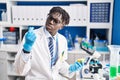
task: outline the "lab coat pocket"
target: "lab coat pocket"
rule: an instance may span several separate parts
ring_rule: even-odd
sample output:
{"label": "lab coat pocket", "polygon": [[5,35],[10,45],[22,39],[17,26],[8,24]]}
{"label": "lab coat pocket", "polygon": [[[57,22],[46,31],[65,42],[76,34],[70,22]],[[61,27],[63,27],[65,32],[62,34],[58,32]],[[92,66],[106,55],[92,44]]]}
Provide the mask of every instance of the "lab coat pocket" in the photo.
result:
{"label": "lab coat pocket", "polygon": [[55,68],[57,68],[59,70],[63,62],[63,60],[59,58],[58,59],[56,63]]}
{"label": "lab coat pocket", "polygon": [[53,80],[59,80],[59,70],[57,66],[55,66],[52,68],[52,72]]}

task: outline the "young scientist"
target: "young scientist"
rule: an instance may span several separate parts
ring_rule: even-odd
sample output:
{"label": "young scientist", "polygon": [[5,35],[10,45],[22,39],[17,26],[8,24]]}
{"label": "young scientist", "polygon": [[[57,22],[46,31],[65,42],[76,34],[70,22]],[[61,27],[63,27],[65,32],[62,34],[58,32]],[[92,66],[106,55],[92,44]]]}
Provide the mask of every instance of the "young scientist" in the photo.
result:
{"label": "young scientist", "polygon": [[65,10],[60,7],[53,7],[50,11],[47,17],[46,23],[45,26],[38,29],[33,30],[33,28],[29,28],[28,32],[26,32],[19,50],[16,56],[14,65],[15,67],[16,72],[22,75],[25,75],[25,80],[61,80],[61,76],[64,76],[69,78],[73,77],[73,76],[75,72],[76,71],[82,67],[82,63],[76,62],[73,64],[69,65],[65,60],[67,60],[67,43],[66,38],[62,35],[58,33],[58,30],[62,29],[63,27],[69,23],[69,19],[70,19],[69,15]]}

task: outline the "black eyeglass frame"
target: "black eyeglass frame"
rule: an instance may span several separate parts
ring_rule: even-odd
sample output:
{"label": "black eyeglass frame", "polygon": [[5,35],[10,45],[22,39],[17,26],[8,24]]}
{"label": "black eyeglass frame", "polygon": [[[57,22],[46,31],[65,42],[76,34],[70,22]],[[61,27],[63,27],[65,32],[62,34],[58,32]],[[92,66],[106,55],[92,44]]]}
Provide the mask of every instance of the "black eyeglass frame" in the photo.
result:
{"label": "black eyeglass frame", "polygon": [[50,13],[47,17],[47,19],[51,20],[50,21],[54,20],[52,21],[56,24],[63,24],[63,23],[62,19],[61,21],[57,19],[54,18],[52,14],[50,16]]}

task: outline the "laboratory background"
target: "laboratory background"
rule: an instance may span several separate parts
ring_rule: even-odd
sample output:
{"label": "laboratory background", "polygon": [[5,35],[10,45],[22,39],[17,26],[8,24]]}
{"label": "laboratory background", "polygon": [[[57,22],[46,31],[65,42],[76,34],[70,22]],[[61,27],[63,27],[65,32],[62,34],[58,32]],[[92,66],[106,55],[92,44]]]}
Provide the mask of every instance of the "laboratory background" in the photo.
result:
{"label": "laboratory background", "polygon": [[44,25],[48,13],[50,9],[54,6],[60,6],[68,12],[70,16],[70,21],[69,25],[65,26],[65,28],[59,31],[60,33],[66,37],[68,44],[68,57],[67,61],[69,64],[73,63],[78,59],[82,59],[84,63],[84,65],[82,69],[77,71],[75,76],[69,80],[114,80],[120,76],[120,10],[119,3],[120,5],[120,0],[0,0],[0,80],[25,80],[25,76],[17,74],[14,70],[13,64],[19,47],[25,33],[26,32],[27,32],[29,27],[33,27],[37,29]]}

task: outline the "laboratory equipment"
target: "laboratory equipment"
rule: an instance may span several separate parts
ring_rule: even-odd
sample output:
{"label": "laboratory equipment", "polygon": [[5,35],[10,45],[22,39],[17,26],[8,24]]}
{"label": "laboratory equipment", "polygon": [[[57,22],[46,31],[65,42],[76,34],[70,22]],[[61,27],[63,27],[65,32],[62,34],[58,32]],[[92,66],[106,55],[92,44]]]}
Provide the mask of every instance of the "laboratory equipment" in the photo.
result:
{"label": "laboratory equipment", "polygon": [[107,46],[107,41],[105,40],[94,40],[94,48],[96,51],[109,52],[109,50]]}
{"label": "laboratory equipment", "polygon": [[83,79],[94,79],[94,75],[97,74],[98,74],[99,69],[102,69],[102,64],[100,63],[98,63],[98,59],[101,55],[97,52],[94,52],[93,55],[90,56],[85,59],[87,60],[85,60],[83,68],[80,70],[80,78]]}
{"label": "laboratory equipment", "polygon": [[2,10],[1,17],[2,21],[7,21],[7,12],[4,10]]}
{"label": "laboratory equipment", "polygon": [[85,50],[88,54],[92,55],[94,52],[95,51],[92,44],[91,40],[88,41],[86,38],[83,38],[82,42],[80,44],[81,49]]}
{"label": "laboratory equipment", "polygon": [[0,38],[0,41],[5,41],[7,39],[5,38]]}
{"label": "laboratory equipment", "polygon": [[17,37],[16,32],[3,31],[3,37],[7,38],[5,39],[7,40],[2,43],[4,44],[17,44],[18,43],[16,37],[16,35]]}
{"label": "laboratory equipment", "polygon": [[110,50],[110,80],[115,80],[116,77],[119,71],[119,58],[120,46],[116,45],[110,45],[108,46]]}
{"label": "laboratory equipment", "polygon": [[14,26],[14,30],[12,29],[10,28],[12,27],[6,27],[2,28],[2,29],[1,33],[2,32],[1,36],[3,36],[3,38],[7,39],[3,41],[4,46],[5,45],[10,44],[18,44],[19,42],[20,37],[19,34],[19,28],[15,28]]}
{"label": "laboratory equipment", "polygon": [[0,38],[0,48],[1,46],[1,42],[6,40],[6,38]]}
{"label": "laboratory equipment", "polygon": [[[101,55],[100,54],[99,52],[92,50],[94,51],[92,51],[88,49],[83,47],[85,45],[81,45],[81,49],[82,49],[88,53],[89,54],[91,55],[85,59],[83,68],[80,70],[80,78],[83,79],[94,79],[95,78],[96,80],[96,77],[94,77],[95,75],[98,76],[98,71],[101,69],[102,69],[102,65],[98,59]],[[100,77],[98,77],[98,78],[99,78]],[[97,78],[97,80],[98,80],[98,79]]]}
{"label": "laboratory equipment", "polygon": [[68,46],[68,50],[72,50],[73,48],[73,44],[72,37],[70,33],[70,31],[69,33],[66,29],[65,34],[65,36],[67,40]]}
{"label": "laboratory equipment", "polygon": [[90,35],[92,35],[88,33],[90,33],[92,29],[102,29],[106,30],[105,35],[107,39],[109,44],[111,44],[111,41],[112,37],[111,39],[112,35],[111,37],[112,31],[112,23],[113,9],[114,0],[88,0],[88,4],[87,2],[88,6],[88,24],[87,28],[88,26],[87,31],[87,35],[88,39],[90,39]]}
{"label": "laboratory equipment", "polygon": [[94,40],[94,46],[99,47],[99,46],[103,47],[106,46],[107,42],[106,40]]}
{"label": "laboratory equipment", "polygon": [[74,45],[75,49],[78,50],[80,49],[80,44],[78,38],[79,38],[77,34],[75,38]]}

